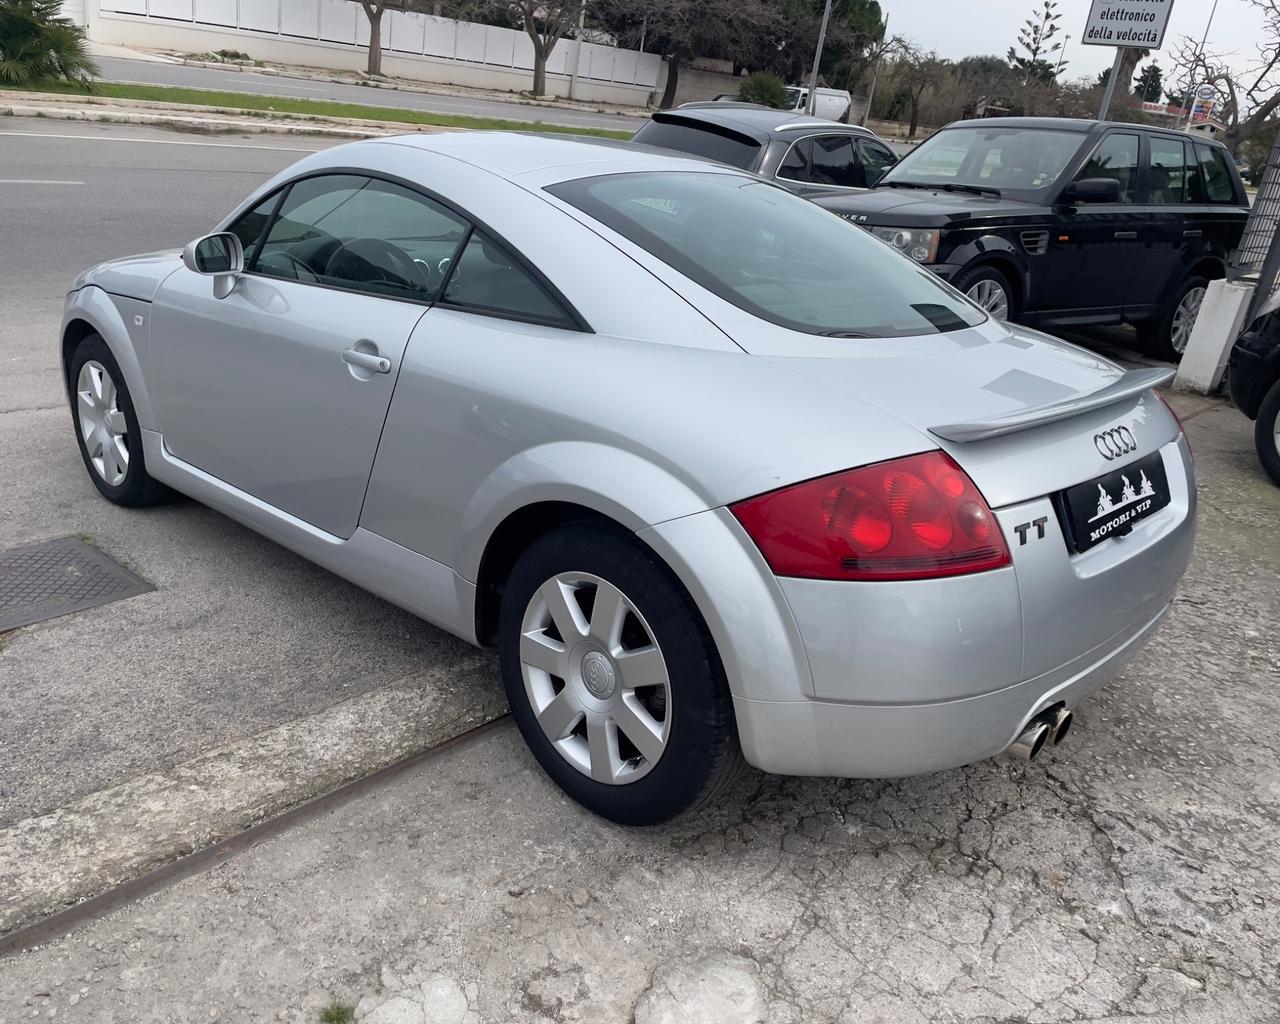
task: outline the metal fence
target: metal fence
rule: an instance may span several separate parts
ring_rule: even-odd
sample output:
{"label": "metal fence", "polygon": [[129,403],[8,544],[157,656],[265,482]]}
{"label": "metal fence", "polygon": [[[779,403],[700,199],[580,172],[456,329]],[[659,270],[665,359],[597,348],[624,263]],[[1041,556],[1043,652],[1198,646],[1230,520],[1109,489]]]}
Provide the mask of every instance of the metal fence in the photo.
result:
{"label": "metal fence", "polygon": [[1257,194],[1252,207],[1240,245],[1232,261],[1230,275],[1232,280],[1245,280],[1256,283],[1255,290],[1249,314],[1249,320],[1275,289],[1280,271],[1280,132],[1269,154]]}

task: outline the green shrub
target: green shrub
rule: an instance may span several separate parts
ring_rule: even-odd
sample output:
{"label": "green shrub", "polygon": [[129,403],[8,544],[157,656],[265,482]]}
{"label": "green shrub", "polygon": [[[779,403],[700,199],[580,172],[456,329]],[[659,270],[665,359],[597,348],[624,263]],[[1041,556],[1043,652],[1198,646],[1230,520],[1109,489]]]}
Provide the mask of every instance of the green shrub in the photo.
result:
{"label": "green shrub", "polygon": [[739,98],[744,101],[779,109],[787,109],[790,105],[785,83],[778,76],[765,72],[755,72],[746,78],[739,90]]}
{"label": "green shrub", "polygon": [[0,0],[0,83],[21,85],[48,79],[64,79],[82,82],[98,72],[88,54],[82,30],[61,16],[61,0]]}

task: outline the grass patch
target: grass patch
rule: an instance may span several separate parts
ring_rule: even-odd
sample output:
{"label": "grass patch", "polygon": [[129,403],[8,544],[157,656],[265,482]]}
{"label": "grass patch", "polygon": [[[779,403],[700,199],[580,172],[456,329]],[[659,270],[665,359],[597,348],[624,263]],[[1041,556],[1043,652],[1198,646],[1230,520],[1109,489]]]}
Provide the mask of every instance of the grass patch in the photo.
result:
{"label": "grass patch", "polygon": [[355,1019],[355,1011],[353,1006],[335,1001],[323,1010],[320,1017],[321,1024],[352,1024]]}
{"label": "grass patch", "polygon": [[71,82],[51,81],[19,87],[25,91],[69,95],[90,95],[110,98],[154,101],[179,105],[198,105],[250,111],[260,116],[269,116],[274,113],[288,113],[314,117],[358,118],[367,120],[470,129],[523,131],[569,134],[623,140],[630,138],[633,132],[493,118],[433,113],[424,111],[357,104],[210,90],[104,82],[95,82],[91,89]]}

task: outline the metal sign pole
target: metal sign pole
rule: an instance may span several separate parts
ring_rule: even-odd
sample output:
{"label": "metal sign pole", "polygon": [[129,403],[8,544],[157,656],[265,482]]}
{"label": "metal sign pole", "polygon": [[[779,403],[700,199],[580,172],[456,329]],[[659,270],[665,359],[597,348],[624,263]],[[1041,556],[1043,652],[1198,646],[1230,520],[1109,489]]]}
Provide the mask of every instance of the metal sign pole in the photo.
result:
{"label": "metal sign pole", "polygon": [[808,100],[806,106],[806,113],[810,116],[814,115],[816,107],[816,97],[819,67],[824,47],[832,5],[832,0],[826,0],[810,82]]}
{"label": "metal sign pole", "polygon": [[1117,83],[1124,61],[1125,48],[1117,47],[1115,57],[1101,104],[1098,116],[1098,121],[1105,121],[1116,89]]}

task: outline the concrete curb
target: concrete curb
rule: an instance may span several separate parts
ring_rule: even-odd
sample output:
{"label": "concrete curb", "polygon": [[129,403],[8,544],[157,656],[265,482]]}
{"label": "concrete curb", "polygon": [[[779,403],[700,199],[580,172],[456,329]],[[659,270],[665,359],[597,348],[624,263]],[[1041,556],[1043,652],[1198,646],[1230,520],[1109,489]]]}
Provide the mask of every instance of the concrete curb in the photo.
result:
{"label": "concrete curb", "polygon": [[70,805],[0,829],[0,936],[138,877],[155,868],[221,841],[322,793],[433,748],[506,713],[505,700],[493,681],[491,662],[478,654],[466,671],[451,679],[428,671],[393,687],[367,694],[230,745],[210,751],[166,771],[152,772],[87,796]]}
{"label": "concrete curb", "polygon": [[68,103],[60,94],[43,94],[0,90],[0,114],[17,117],[40,117],[49,119],[165,127],[187,132],[208,133],[284,134],[361,139],[409,133],[429,133],[467,130],[443,126],[354,118],[329,118],[286,112],[273,112],[267,115],[232,108],[185,104],[178,105],[146,100],[122,100],[106,97],[76,97],[74,103]]}

